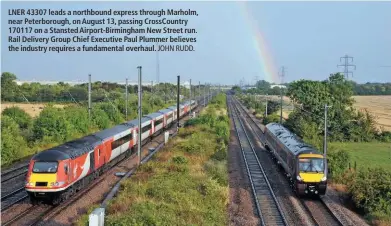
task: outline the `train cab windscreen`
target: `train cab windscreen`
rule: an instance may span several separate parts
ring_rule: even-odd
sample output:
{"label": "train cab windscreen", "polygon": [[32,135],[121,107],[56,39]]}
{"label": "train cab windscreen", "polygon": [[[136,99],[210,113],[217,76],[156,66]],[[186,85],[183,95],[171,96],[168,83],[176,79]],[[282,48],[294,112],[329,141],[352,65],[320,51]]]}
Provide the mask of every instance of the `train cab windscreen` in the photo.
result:
{"label": "train cab windscreen", "polygon": [[58,163],[56,162],[35,162],[33,168],[33,173],[56,173],[57,171]]}
{"label": "train cab windscreen", "polygon": [[324,169],[324,159],[320,158],[300,158],[299,161],[299,166],[300,172],[307,173],[323,173]]}

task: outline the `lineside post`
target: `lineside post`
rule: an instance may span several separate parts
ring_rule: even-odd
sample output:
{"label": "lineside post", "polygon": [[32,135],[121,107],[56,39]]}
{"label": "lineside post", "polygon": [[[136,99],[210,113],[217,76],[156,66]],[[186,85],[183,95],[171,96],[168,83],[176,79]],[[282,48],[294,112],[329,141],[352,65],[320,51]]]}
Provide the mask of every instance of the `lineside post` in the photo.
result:
{"label": "lineside post", "polygon": [[125,107],[126,120],[128,120],[128,79],[126,78],[125,93],[126,94]]}
{"label": "lineside post", "polygon": [[191,116],[192,111],[190,110],[192,110],[191,106],[192,108],[191,104],[192,98],[192,92],[191,79],[190,80],[190,95],[189,93],[190,99],[190,108],[189,115]]}
{"label": "lineside post", "polygon": [[142,109],[142,67],[140,66],[138,66],[138,88],[138,142],[138,165],[142,164],[141,163],[141,138],[142,132],[141,127]]}
{"label": "lineside post", "polygon": [[266,118],[268,114],[267,110],[268,104],[268,94],[266,94],[266,103],[265,114]]}
{"label": "lineside post", "polygon": [[180,101],[180,75],[178,75],[177,78],[177,131],[179,131],[179,125],[180,109],[179,103]]}
{"label": "lineside post", "polygon": [[89,74],[89,78],[88,89],[88,110],[89,118],[91,121],[91,74]]}
{"label": "lineside post", "polygon": [[326,159],[327,155],[327,116],[328,108],[332,107],[330,105],[329,107],[326,103],[325,105],[325,109],[324,116],[325,117],[324,122],[324,156]]}

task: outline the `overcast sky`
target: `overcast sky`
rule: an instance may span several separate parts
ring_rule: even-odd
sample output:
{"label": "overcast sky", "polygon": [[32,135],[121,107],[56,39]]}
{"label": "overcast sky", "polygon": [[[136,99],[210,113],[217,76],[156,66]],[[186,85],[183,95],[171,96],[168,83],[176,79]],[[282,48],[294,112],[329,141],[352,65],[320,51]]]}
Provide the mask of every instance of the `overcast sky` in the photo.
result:
{"label": "overcast sky", "polygon": [[344,70],[336,66],[342,63],[339,58],[347,54],[354,57],[354,63],[357,67],[352,79],[360,83],[367,82],[391,82],[391,67],[382,67],[391,65],[391,2],[250,2],[246,3],[228,2],[109,2],[46,2],[42,3],[24,2],[2,2],[2,30],[1,34],[2,72],[12,72],[21,80],[54,80],[58,81],[87,80],[88,74],[92,74],[93,80],[116,81],[123,81],[126,77],[132,81],[137,81],[137,66],[143,66],[143,76],[145,80],[156,80],[156,52],[99,52],[48,53],[8,52],[8,45],[8,8],[46,8],[71,10],[88,8],[101,9],[127,9],[132,10],[147,9],[190,8],[198,11],[199,17],[184,17],[189,20],[188,28],[196,28],[198,32],[195,36],[197,40],[195,52],[160,52],[160,81],[175,82],[177,75],[181,75],[181,81],[191,79],[194,83],[203,82],[226,84],[237,84],[242,77],[248,82],[253,83],[255,77],[273,82],[279,82],[277,75],[280,66],[286,66],[285,81],[304,79],[324,80],[331,73]]}

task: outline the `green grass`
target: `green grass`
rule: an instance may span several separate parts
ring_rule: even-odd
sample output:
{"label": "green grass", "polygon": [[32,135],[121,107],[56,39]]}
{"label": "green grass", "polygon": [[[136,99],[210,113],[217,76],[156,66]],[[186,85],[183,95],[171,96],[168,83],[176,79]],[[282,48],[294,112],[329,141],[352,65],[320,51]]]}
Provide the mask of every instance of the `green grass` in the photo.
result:
{"label": "green grass", "polygon": [[[228,224],[227,210],[229,193],[227,171],[227,147],[226,130],[221,127],[223,123],[229,132],[229,122],[225,109],[225,96],[216,97],[218,101],[224,99],[224,103],[217,103],[207,107],[200,116],[195,119],[186,127],[180,130],[178,135],[167,143],[164,148],[153,156],[152,160],[139,167],[134,175],[122,183],[117,197],[110,202],[106,210],[105,225],[224,225]],[[88,217],[85,215],[80,218],[78,225],[87,225]]]}
{"label": "green grass", "polygon": [[377,167],[382,167],[390,171],[391,171],[391,144],[389,143],[372,142],[366,143],[367,142],[353,143],[346,143],[334,142],[330,144],[330,148],[340,149],[348,151],[351,158],[351,167],[353,167],[355,160],[357,164],[357,168],[370,167],[370,168]]}

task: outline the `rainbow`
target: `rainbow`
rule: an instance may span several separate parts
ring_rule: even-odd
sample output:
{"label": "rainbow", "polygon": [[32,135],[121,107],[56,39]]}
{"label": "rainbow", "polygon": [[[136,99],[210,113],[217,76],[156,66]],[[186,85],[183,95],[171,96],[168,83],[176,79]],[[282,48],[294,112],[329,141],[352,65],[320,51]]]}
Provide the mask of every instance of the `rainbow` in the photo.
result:
{"label": "rainbow", "polygon": [[240,1],[239,3],[243,11],[244,17],[249,25],[252,32],[253,43],[259,57],[262,67],[262,72],[264,76],[264,80],[278,84],[282,82],[281,81],[276,70],[272,55],[267,47],[267,43],[265,37],[262,33],[252,15],[251,10],[248,6],[247,1]]}

